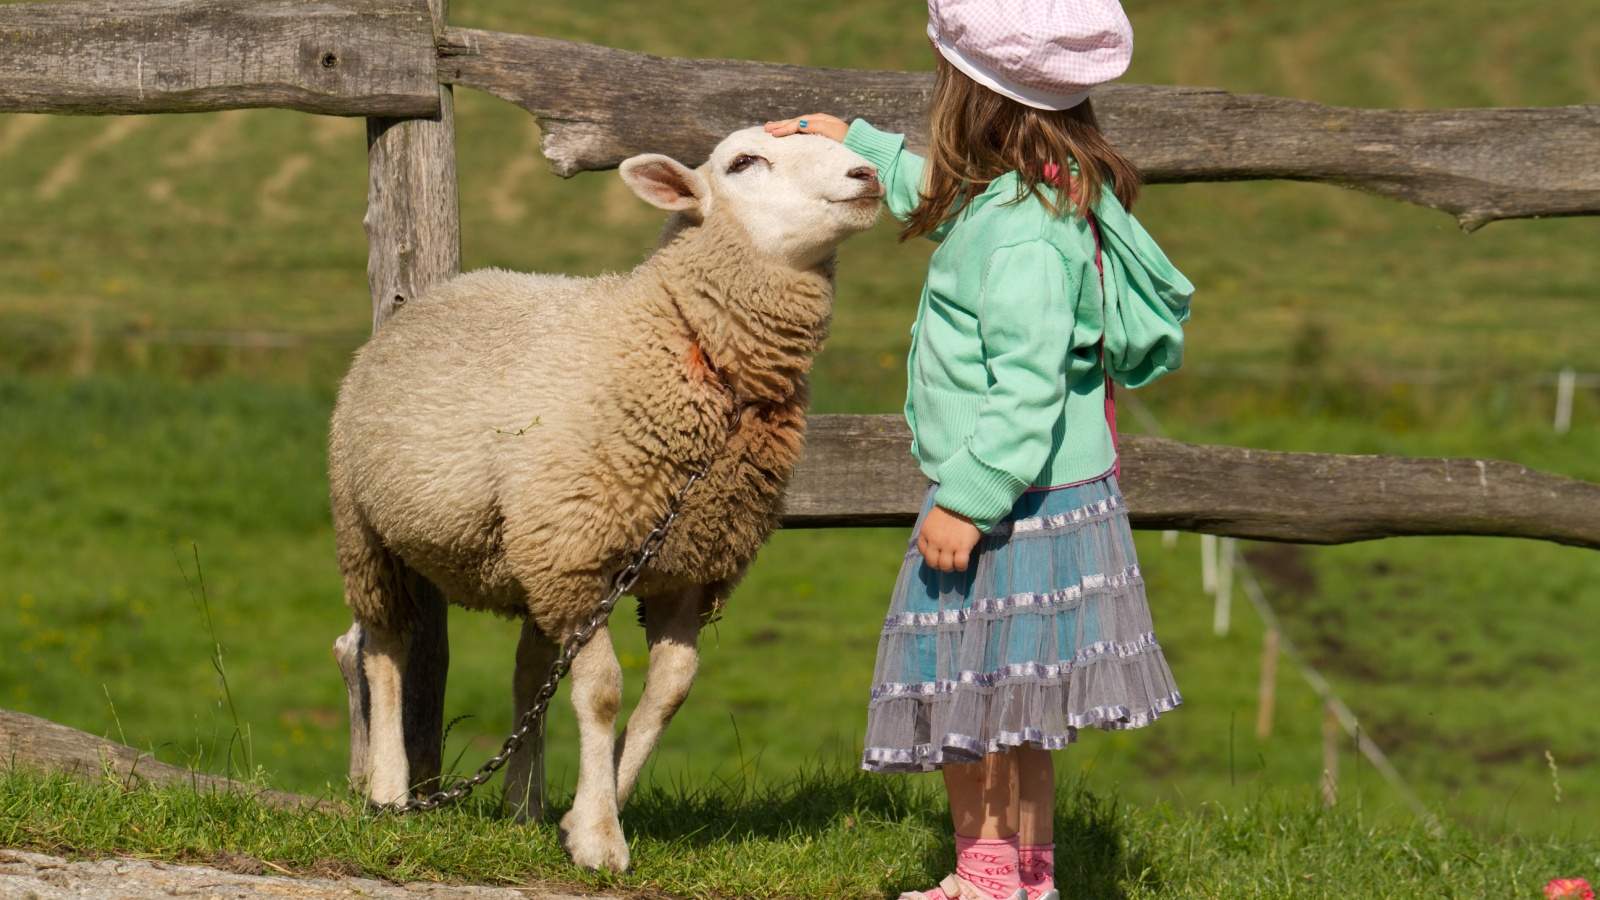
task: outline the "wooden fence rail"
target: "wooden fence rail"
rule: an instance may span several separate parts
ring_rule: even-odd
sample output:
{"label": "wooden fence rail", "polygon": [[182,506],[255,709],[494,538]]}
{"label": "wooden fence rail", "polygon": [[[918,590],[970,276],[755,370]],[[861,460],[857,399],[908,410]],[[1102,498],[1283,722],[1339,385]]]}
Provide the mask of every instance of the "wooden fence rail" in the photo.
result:
{"label": "wooden fence rail", "polygon": [[[1291,453],[1192,444],[1151,436],[1122,436],[1123,488],[1134,528],[1183,530],[1237,537],[1299,543],[1334,544],[1389,537],[1425,535],[1486,535],[1524,537],[1600,550],[1600,485],[1545,473],[1497,460]],[[806,450],[785,498],[785,528],[912,524],[921,507],[928,482],[908,452],[910,432],[901,415],[821,415],[808,418]]]}
{"label": "wooden fence rail", "polygon": [[299,0],[133,0],[129,2],[32,3],[0,6],[0,112],[99,114],[200,112],[249,107],[278,107],[328,115],[416,117],[438,112],[435,35],[427,4],[421,0],[346,0],[312,4]]}
{"label": "wooden fence rail", "polygon": [[[0,5],[0,111],[92,114],[189,112],[267,105],[324,114],[427,118],[438,114],[437,81],[485,90],[532,111],[545,131],[544,152],[559,175],[612,167],[636,152],[662,152],[696,164],[720,138],[736,128],[798,111],[829,110],[906,132],[914,148],[925,143],[923,110],[931,83],[930,74],[826,69],[743,61],[665,58],[575,42],[458,28],[436,30],[425,0],[340,0],[312,5],[294,0],[132,0]],[[1468,231],[1500,218],[1600,214],[1600,104],[1535,109],[1379,110],[1330,107],[1302,101],[1202,88],[1110,84],[1097,91],[1096,106],[1109,135],[1153,182],[1289,179],[1353,187],[1450,212]]]}
{"label": "wooden fence rail", "polygon": [[346,803],[261,788],[255,785],[156,761],[149,753],[31,715],[0,708],[0,772],[16,769],[63,773],[85,779],[111,778],[128,787],[142,783],[160,786],[183,784],[208,793],[235,793],[255,797],[267,805],[295,809],[314,808],[332,811],[348,809]]}
{"label": "wooden fence rail", "polygon": [[[1495,219],[1600,213],[1600,104],[1553,108],[1414,111],[1356,109],[1206,88],[1111,84],[1095,89],[1095,109],[1107,134],[1152,183],[1287,179],[1353,187],[1450,212],[1469,232]],[[697,165],[725,134],[750,124],[812,111],[864,117],[889,130],[906,133],[913,149],[926,146],[925,112],[932,74],[828,69],[733,60],[674,59],[555,39],[450,28],[440,49],[440,79],[486,91],[533,112],[544,130],[543,152],[558,175],[608,168],[639,152],[662,152]]]}

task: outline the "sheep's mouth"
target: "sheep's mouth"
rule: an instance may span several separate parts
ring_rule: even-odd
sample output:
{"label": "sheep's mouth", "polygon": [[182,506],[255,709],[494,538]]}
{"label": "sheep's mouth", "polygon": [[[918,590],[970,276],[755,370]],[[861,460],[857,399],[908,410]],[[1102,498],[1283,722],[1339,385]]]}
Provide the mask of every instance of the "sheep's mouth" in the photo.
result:
{"label": "sheep's mouth", "polygon": [[879,191],[864,193],[851,197],[838,200],[830,200],[831,203],[853,205],[876,205],[882,202],[885,195],[885,191],[879,190]]}

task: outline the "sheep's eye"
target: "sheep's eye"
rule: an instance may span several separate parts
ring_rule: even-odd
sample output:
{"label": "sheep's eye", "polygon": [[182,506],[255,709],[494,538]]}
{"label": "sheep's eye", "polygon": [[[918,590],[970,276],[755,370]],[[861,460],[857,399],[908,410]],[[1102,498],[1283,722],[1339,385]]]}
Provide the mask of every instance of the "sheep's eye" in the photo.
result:
{"label": "sheep's eye", "polygon": [[766,160],[762,157],[750,154],[741,154],[734,159],[729,165],[726,171],[729,174],[736,174],[745,171],[758,162],[766,163]]}

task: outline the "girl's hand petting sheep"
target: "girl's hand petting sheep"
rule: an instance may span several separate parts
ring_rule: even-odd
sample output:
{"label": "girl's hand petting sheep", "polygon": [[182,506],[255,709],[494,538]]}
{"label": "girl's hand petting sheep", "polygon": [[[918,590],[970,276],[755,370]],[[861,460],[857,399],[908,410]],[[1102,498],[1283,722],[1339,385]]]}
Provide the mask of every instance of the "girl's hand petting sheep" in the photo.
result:
{"label": "girl's hand petting sheep", "polygon": [[765,123],[765,130],[774,136],[781,137],[799,133],[818,134],[838,142],[843,141],[849,129],[849,124],[833,116],[818,113],[785,120],[774,121]]}
{"label": "girl's hand petting sheep", "polygon": [[917,538],[917,546],[929,566],[943,572],[967,571],[972,550],[982,535],[970,518],[935,505],[924,519]]}

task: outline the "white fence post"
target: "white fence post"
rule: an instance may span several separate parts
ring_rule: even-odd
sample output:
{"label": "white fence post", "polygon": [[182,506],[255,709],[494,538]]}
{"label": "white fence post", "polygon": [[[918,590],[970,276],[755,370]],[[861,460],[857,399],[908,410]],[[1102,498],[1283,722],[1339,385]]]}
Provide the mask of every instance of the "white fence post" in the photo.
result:
{"label": "white fence post", "polygon": [[1561,370],[1558,379],[1558,384],[1554,428],[1558,435],[1567,433],[1571,428],[1572,410],[1577,379],[1575,370],[1569,367]]}
{"label": "white fence post", "polygon": [[1216,591],[1217,543],[1217,538],[1214,534],[1202,533],[1200,537],[1202,589],[1207,595],[1214,595]]}
{"label": "white fence post", "polygon": [[1229,633],[1231,616],[1231,596],[1233,584],[1233,573],[1237,539],[1230,537],[1222,537],[1218,543],[1215,584],[1214,633],[1220,637],[1225,636]]}

